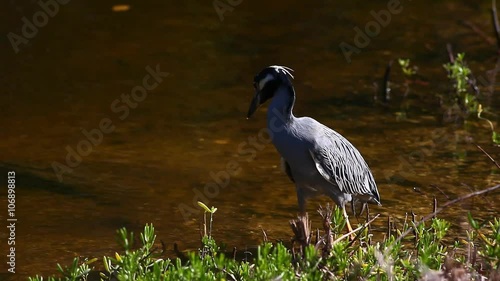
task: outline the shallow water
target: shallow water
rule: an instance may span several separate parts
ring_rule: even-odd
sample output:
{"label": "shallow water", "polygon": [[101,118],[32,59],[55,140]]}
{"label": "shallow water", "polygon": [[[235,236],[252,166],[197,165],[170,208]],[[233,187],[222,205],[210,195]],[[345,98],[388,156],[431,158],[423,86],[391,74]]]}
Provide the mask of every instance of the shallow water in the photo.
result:
{"label": "shallow water", "polygon": [[[247,121],[245,117],[253,93],[252,78],[263,67],[272,64],[284,64],[294,69],[297,97],[295,114],[312,116],[346,136],[362,153],[372,169],[378,184],[383,206],[372,206],[370,212],[383,215],[374,224],[374,232],[383,233],[388,215],[401,219],[412,209],[419,217],[432,212],[432,200],[436,196],[439,203],[500,183],[499,171],[470,141],[478,143],[500,161],[500,149],[491,145],[488,124],[473,119],[465,126],[439,121],[442,114],[436,96],[447,92],[446,74],[441,65],[447,61],[446,43],[451,43],[456,51],[465,52],[476,77],[495,67],[495,41],[490,35],[489,3],[472,4],[467,1],[402,1],[402,12],[392,15],[389,24],[347,63],[339,48],[340,41],[353,44],[355,26],[363,27],[373,19],[369,11],[387,9],[387,1],[353,1],[349,3],[288,1],[287,5],[257,1],[243,1],[220,20],[211,3],[201,4],[191,1],[169,2],[155,1],[128,1],[130,11],[115,13],[109,3],[98,1],[71,1],[15,54],[6,38],[0,55],[5,67],[0,77],[3,93],[1,106],[0,173],[15,170],[17,176],[16,203],[16,278],[54,272],[56,262],[67,264],[73,256],[98,257],[116,252],[115,230],[123,226],[138,233],[145,223],[154,223],[159,238],[169,246],[170,254],[174,241],[183,251],[199,246],[200,213],[192,214],[195,201],[201,199],[218,208],[214,223],[216,239],[241,250],[261,242],[263,228],[271,240],[288,240],[292,234],[287,223],[298,211],[294,187],[280,170],[278,154],[262,133],[265,126],[265,107]],[[481,219],[498,216],[500,195],[496,192],[457,204],[439,215],[454,222],[452,237],[464,237],[467,211]],[[420,82],[411,86],[410,96],[403,98],[403,77],[395,63],[393,69],[393,98],[387,107],[374,100],[374,83],[380,84],[387,61],[408,56],[419,68]],[[74,150],[86,138],[82,132],[97,129],[104,118],[109,118],[115,130],[103,134],[102,141],[59,181],[52,168],[54,161],[66,164],[67,146]],[[157,65],[169,75],[125,116],[122,101],[112,105],[124,93],[129,94],[135,86],[142,85],[148,66],[154,69]],[[20,32],[22,16],[30,17],[41,8],[35,3],[11,3],[4,32]],[[212,174],[223,175],[229,162],[237,170],[221,188],[203,189],[214,181]],[[486,116],[496,123],[500,106],[496,94],[484,99],[491,113]],[[325,197],[309,201],[313,223],[319,226],[316,207],[329,201]],[[2,257],[7,251],[7,232],[0,232]],[[470,28],[470,23],[484,31],[486,38]],[[2,206],[7,206],[5,188],[2,188]],[[404,107],[407,119],[397,118]],[[0,220],[6,221],[6,211],[1,211]]]}

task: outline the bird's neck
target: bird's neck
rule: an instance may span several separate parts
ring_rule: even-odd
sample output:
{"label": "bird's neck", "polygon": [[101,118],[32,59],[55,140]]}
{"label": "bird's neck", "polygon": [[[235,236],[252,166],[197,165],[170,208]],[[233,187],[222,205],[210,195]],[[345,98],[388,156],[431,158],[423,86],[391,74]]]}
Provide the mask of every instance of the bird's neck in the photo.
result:
{"label": "bird's neck", "polygon": [[295,100],[295,93],[293,87],[290,85],[284,85],[279,87],[273,97],[267,112],[268,125],[271,129],[271,126],[275,126],[278,124],[287,124],[291,122],[295,118],[292,112]]}

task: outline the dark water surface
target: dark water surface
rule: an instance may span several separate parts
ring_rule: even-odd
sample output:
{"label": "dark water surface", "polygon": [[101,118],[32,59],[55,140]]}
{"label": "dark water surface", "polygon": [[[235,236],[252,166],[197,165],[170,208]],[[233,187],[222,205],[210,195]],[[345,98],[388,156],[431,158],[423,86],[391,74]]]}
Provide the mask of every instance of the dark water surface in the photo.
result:
{"label": "dark water surface", "polygon": [[[466,52],[468,62],[478,77],[496,66],[495,47],[489,15],[489,0],[479,5],[468,1],[402,1],[402,12],[392,15],[389,23],[347,63],[339,47],[341,41],[354,45],[355,27],[363,27],[374,19],[370,12],[387,8],[387,1],[289,1],[285,2],[243,1],[220,19],[211,2],[179,1],[131,1],[121,2],[72,0],[68,3],[15,54],[6,35],[0,40],[1,46],[0,171],[4,180],[8,171],[16,171],[16,278],[54,272],[56,262],[67,264],[74,256],[101,257],[119,249],[115,240],[115,230],[124,226],[138,233],[145,223],[154,223],[158,237],[168,245],[170,253],[174,242],[182,249],[195,249],[199,244],[200,213],[190,215],[195,208],[192,202],[202,198],[218,208],[214,223],[216,239],[241,250],[259,244],[263,228],[271,240],[291,238],[288,222],[296,214],[297,206],[294,187],[280,170],[278,153],[265,138],[265,109],[259,110],[251,120],[244,119],[253,91],[251,83],[254,75],[266,65],[283,64],[295,69],[296,116],[312,116],[343,134],[362,152],[377,180],[383,206],[370,208],[372,213],[381,213],[382,218],[375,222],[374,232],[384,232],[387,215],[403,218],[410,209],[421,216],[431,212],[434,196],[440,203],[500,183],[499,171],[470,141],[477,142],[500,161],[499,148],[492,146],[488,124],[473,118],[464,126],[442,121],[437,95],[447,93],[448,85],[442,65],[447,61],[446,43],[451,43],[455,51]],[[374,101],[374,82],[379,84],[387,62],[398,57],[409,57],[423,76],[404,99],[400,67],[394,64],[392,101],[385,107]],[[500,196],[497,192],[457,204],[440,215],[454,222],[452,237],[465,237],[467,211],[481,219],[498,216]],[[55,161],[66,166],[67,146],[74,150],[86,138],[81,130],[97,130],[103,119],[112,122],[113,132],[104,134],[100,143],[59,181],[52,166]],[[33,1],[8,1],[8,9],[1,12],[7,24],[0,28],[5,35],[12,31],[20,35],[24,15],[30,19],[41,8]],[[148,66],[153,69],[158,66],[167,76],[134,108],[125,105],[119,98],[144,82]],[[495,95],[485,96],[484,101],[490,112],[484,115],[497,123],[499,105],[496,90]],[[0,233],[1,272],[6,272],[7,234],[5,225]],[[215,189],[212,174],[224,178],[228,163],[238,171]],[[7,224],[6,180],[2,184],[0,220]],[[314,209],[327,198],[319,198],[308,202],[313,221],[318,226],[319,217]],[[112,4],[129,4],[129,12],[112,12]],[[398,118],[402,108],[406,108],[407,119]],[[484,33],[473,30],[471,24]]]}

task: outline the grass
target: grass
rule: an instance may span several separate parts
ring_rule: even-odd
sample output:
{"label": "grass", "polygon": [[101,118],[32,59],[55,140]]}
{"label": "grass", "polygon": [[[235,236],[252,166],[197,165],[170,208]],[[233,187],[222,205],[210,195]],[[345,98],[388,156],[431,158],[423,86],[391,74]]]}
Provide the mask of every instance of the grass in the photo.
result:
{"label": "grass", "polygon": [[[314,232],[310,228],[310,222],[307,216],[300,217],[290,223],[295,236],[291,247],[287,247],[282,243],[271,243],[264,241],[259,247],[253,260],[236,260],[232,255],[228,255],[223,252],[211,235],[213,217],[217,208],[202,206],[205,210],[202,246],[197,252],[189,252],[186,257],[170,259],[163,257],[163,253],[155,244],[156,237],[153,225],[146,225],[140,236],[141,245],[133,247],[134,234],[123,228],[117,231],[122,251],[111,256],[103,257],[101,271],[95,271],[89,266],[96,263],[96,259],[82,262],[76,257],[68,268],[57,265],[61,276],[44,278],[39,276],[29,278],[30,281],[55,280],[169,280],[482,280],[487,277],[491,280],[500,280],[500,218],[495,218],[490,221],[480,222],[469,216],[469,228],[466,241],[445,242],[450,223],[437,217],[426,222],[408,218],[403,223],[400,228],[389,227],[384,238],[379,241],[375,241],[367,223],[359,227],[354,240],[348,239],[349,235],[343,234],[345,220],[340,209],[328,207],[319,211],[323,219],[323,230]],[[207,213],[211,218],[207,229]]]}

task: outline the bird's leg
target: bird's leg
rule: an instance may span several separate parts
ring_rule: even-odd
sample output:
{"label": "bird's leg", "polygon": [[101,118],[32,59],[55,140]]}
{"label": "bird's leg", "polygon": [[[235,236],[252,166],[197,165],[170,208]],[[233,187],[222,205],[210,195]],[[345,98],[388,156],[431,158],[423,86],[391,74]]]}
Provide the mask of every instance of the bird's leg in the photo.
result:
{"label": "bird's leg", "polygon": [[301,216],[305,216],[306,212],[305,203],[305,198],[304,194],[303,189],[298,186],[296,188],[298,202],[299,210],[299,215]]}
{"label": "bird's leg", "polygon": [[356,215],[356,211],[355,200],[354,197],[351,201],[351,208],[352,212],[354,215],[355,217]]}
{"label": "bird's leg", "polygon": [[[353,230],[350,224],[348,216],[344,205],[342,208],[344,217],[345,217],[346,222],[348,230],[348,232],[352,232]],[[354,234],[351,234],[351,238],[353,241],[354,237]]]}

